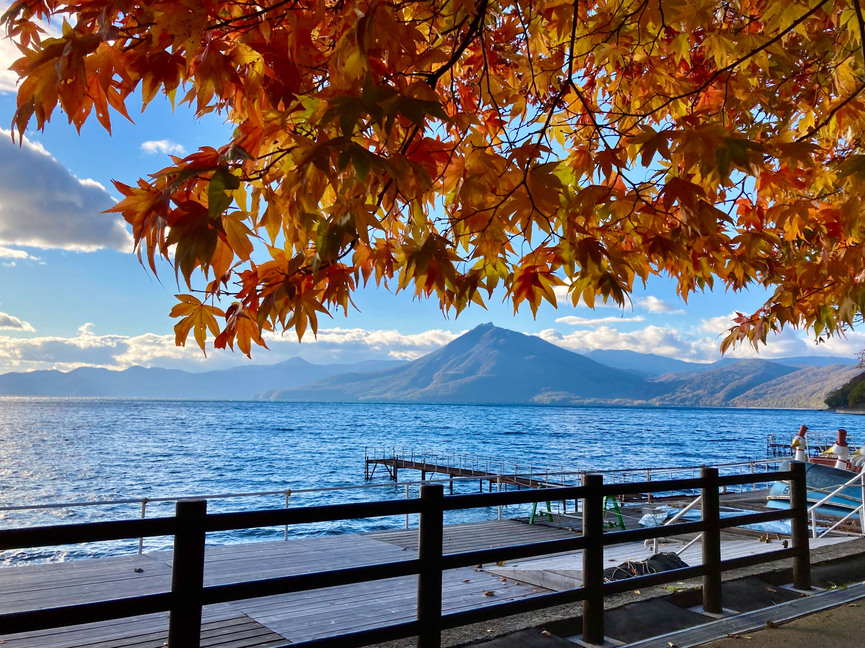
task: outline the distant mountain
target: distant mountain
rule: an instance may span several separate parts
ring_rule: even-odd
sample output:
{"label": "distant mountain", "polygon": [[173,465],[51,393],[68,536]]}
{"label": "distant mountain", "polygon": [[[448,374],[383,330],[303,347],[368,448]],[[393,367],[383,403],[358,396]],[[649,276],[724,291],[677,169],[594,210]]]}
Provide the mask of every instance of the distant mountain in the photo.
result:
{"label": "distant mountain", "polygon": [[468,403],[565,404],[593,402],[644,402],[664,389],[646,381],[640,376],[606,366],[535,337],[483,324],[440,349],[403,366],[375,373],[333,376],[307,386],[269,392],[262,397],[277,400]]}
{"label": "distant mountain", "polygon": [[395,361],[377,361],[355,364],[316,365],[297,357],[272,365],[250,365],[199,373],[137,366],[121,371],[93,368],[79,368],[69,372],[51,371],[38,371],[22,373],[9,373],[0,375],[0,395],[103,397],[166,399],[195,399],[236,400],[252,399],[265,390],[291,387],[316,381],[331,375],[355,371],[368,371],[397,366],[403,363]]}
{"label": "distant mountain", "polygon": [[585,356],[602,364],[615,368],[646,376],[657,376],[668,373],[702,371],[711,368],[712,364],[697,363],[679,360],[659,355],[642,353],[626,350],[604,350],[599,349],[585,352]]}
{"label": "distant mountain", "polygon": [[835,365],[858,366],[858,359],[835,356],[805,356],[799,357],[771,359],[772,361],[794,367],[807,367],[811,366],[822,367],[826,367]]}
{"label": "distant mountain", "polygon": [[[726,357],[712,363],[700,363],[679,360],[659,355],[642,353],[626,350],[592,350],[583,355],[608,366],[646,376],[660,376],[668,374],[680,374],[684,375],[707,372],[742,362],[742,359]],[[837,365],[856,366],[857,359],[834,356],[806,356],[804,357],[778,358],[766,359],[771,362],[790,367],[802,368],[814,366],[819,367]]]}
{"label": "distant mountain", "polygon": [[[727,358],[711,364],[689,363],[659,356],[622,351],[590,352],[591,358],[574,353],[534,337],[486,325],[476,328],[441,349],[403,366],[374,373],[335,375],[305,386],[265,392],[262,399],[299,401],[493,403],[569,405],[594,403],[698,407],[804,407],[823,408],[822,397],[848,379],[856,369],[847,359],[792,358],[777,360],[742,360]],[[816,366],[834,360],[840,363],[826,367]]]}
{"label": "distant mountain", "polygon": [[670,391],[654,401],[658,404],[681,406],[728,406],[733,399],[771,381],[797,371],[795,368],[763,360],[741,360],[703,372],[688,374],[674,380],[669,379],[658,382],[668,386]]}
{"label": "distant mountain", "polygon": [[551,344],[537,337],[498,328],[490,324],[475,328],[444,347],[412,362],[378,361],[354,364],[315,365],[296,357],[275,365],[247,365],[202,373],[135,367],[122,371],[82,368],[68,372],[44,371],[0,374],[0,395],[107,397],[128,398],[238,400],[253,399],[330,402],[360,402],[494,403],[552,405],[602,404],[712,407],[824,408],[823,398],[859,372],[854,359],[821,357],[744,360],[726,358],[710,364],[691,363],[655,355],[618,350],[592,351],[587,357]]}
{"label": "distant mountain", "polygon": [[825,367],[805,367],[800,370],[764,384],[733,399],[730,404],[737,407],[752,407],[775,408],[781,407],[794,408],[822,409],[827,407],[826,400],[828,395],[862,372],[857,365],[838,364]]}
{"label": "distant mountain", "polygon": [[698,373],[667,375],[657,380],[671,386],[670,392],[655,399],[652,403],[665,405],[688,406],[794,408],[825,409],[824,399],[828,393],[843,384],[860,370],[855,366],[843,364],[824,366],[795,366],[776,361],[758,360],[732,360],[711,370]]}

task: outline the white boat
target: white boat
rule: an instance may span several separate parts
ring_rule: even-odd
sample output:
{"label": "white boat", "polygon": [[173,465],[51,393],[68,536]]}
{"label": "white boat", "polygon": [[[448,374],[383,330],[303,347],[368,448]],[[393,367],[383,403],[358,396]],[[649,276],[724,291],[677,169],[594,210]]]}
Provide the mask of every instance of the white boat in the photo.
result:
{"label": "white boat", "polygon": [[[791,444],[795,454],[792,459],[781,463],[780,470],[788,470],[790,461],[806,461],[807,498],[810,505],[819,504],[818,512],[825,515],[844,517],[852,513],[851,517],[858,517],[858,512],[862,505],[865,487],[860,477],[862,473],[865,456],[861,447],[851,455],[847,439],[847,431],[839,428],[836,442],[824,452],[814,456],[808,456],[805,434],[808,428],[804,424]],[[774,508],[789,508],[790,486],[788,481],[779,481],[774,483],[768,496],[768,506]]]}

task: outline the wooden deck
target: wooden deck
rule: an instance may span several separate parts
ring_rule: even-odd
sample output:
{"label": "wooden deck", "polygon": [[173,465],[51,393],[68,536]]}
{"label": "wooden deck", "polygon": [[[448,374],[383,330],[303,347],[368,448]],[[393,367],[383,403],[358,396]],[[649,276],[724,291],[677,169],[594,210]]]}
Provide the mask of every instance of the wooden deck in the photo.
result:
{"label": "wooden deck", "polygon": [[[223,648],[238,648],[275,646],[412,620],[416,613],[416,577],[408,577],[273,596],[204,607],[202,645]],[[0,614],[166,591],[170,586],[172,553],[155,552],[142,555],[0,569]],[[205,563],[205,585],[211,585],[305,573],[415,558],[417,530],[398,531],[207,547]],[[167,637],[168,613],[163,613],[57,629],[0,636],[4,648],[110,648],[126,646],[161,648]],[[478,607],[520,597],[530,596],[547,590],[506,580],[487,572],[464,567],[443,574],[443,610],[447,612]],[[446,527],[444,543],[447,552],[573,537],[573,531],[506,520]]]}
{"label": "wooden deck", "polygon": [[[246,600],[204,607],[201,645],[216,648],[272,647],[412,620],[416,612],[416,577],[412,576]],[[417,533],[416,529],[208,547],[205,562],[205,585],[213,585],[409,559],[416,557]],[[0,569],[0,614],[166,591],[170,588],[172,552],[155,552],[142,555]],[[581,552],[570,553],[477,568],[461,568],[443,573],[443,611],[448,612],[484,606],[581,584]],[[10,635],[0,635],[1,648],[162,648],[167,638],[168,612],[77,626]],[[505,520],[445,526],[444,547],[446,553],[574,537],[575,530]],[[722,557],[727,558],[780,549],[781,541],[767,542],[742,537],[722,543]],[[605,564],[610,567],[628,560],[646,559],[650,552],[641,542],[611,546],[605,550]],[[689,565],[701,564],[699,542],[681,554]],[[813,547],[843,541],[844,537],[811,542]],[[661,551],[676,551],[682,543],[662,545]]]}

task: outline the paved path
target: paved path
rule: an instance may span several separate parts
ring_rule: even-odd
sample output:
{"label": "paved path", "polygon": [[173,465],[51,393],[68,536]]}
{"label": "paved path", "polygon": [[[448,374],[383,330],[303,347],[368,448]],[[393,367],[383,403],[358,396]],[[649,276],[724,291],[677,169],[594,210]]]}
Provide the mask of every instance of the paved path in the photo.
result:
{"label": "paved path", "polygon": [[857,601],[828,610],[815,613],[772,628],[766,628],[759,631],[721,639],[704,644],[704,648],[742,648],[746,646],[757,648],[861,648],[865,645],[865,603]]}

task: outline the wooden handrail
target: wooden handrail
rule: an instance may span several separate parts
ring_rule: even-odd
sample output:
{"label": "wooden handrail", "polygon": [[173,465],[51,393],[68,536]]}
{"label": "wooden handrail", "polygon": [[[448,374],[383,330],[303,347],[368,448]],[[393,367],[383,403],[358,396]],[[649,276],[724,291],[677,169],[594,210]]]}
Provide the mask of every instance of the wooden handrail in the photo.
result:
{"label": "wooden handrail", "polygon": [[[77,524],[0,531],[0,548],[11,549],[113,539],[131,539],[146,535],[175,535],[172,591],[137,597],[0,615],[0,625],[6,634],[52,628],[170,610],[169,647],[198,648],[202,605],[327,587],[418,574],[418,613],[415,621],[306,642],[298,646],[360,646],[417,635],[419,648],[439,648],[441,630],[569,602],[583,601],[583,641],[603,644],[603,597],[608,594],[702,575],[705,610],[714,611],[722,608],[720,585],[723,570],[792,557],[794,586],[801,589],[810,589],[809,536],[804,464],[792,463],[790,471],[775,474],[772,478],[791,480],[791,509],[721,518],[718,503],[719,488],[728,483],[747,483],[742,476],[719,477],[716,469],[705,469],[698,479],[605,485],[601,474],[588,474],[581,487],[443,497],[442,484],[424,485],[417,499],[310,507],[298,509],[207,514],[205,501],[179,501],[173,518]],[[208,587],[203,586],[204,543],[207,532],[263,526],[330,521],[418,512],[420,518],[418,555],[416,559]],[[466,565],[542,555],[553,552],[583,549],[583,587],[442,615],[441,571]],[[442,553],[443,512],[468,508],[543,501],[549,499],[583,499],[584,523],[581,537],[449,554]],[[604,546],[690,532],[704,532],[703,565],[651,574],[613,583],[603,583]],[[625,493],[661,491],[691,487],[703,491],[702,521],[604,533],[603,497]],[[778,519],[791,519],[792,545],[789,549],[724,561],[720,560],[720,530],[731,526]],[[751,482],[767,481],[763,476],[753,475]]]}

